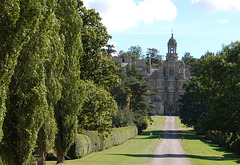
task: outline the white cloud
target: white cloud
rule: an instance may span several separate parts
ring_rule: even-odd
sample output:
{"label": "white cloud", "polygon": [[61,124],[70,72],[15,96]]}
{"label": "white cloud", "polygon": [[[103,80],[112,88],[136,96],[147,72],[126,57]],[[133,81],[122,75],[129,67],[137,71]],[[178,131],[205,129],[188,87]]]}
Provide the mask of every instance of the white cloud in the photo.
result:
{"label": "white cloud", "polygon": [[140,22],[145,22],[143,23],[149,24],[154,23],[152,22],[162,20],[166,21],[170,21],[176,18],[177,13],[177,9],[175,5],[169,0],[147,0],[141,1],[137,4],[132,0],[82,0],[84,1],[84,5],[88,8],[93,8],[101,14],[103,24],[107,27],[109,31],[113,31],[118,32],[125,30],[125,29],[138,26]]}
{"label": "white cloud", "polygon": [[202,7],[206,9],[214,12],[221,11],[240,11],[240,1],[238,0],[193,0],[191,1],[192,5],[199,7]]}
{"label": "white cloud", "polygon": [[229,21],[226,19],[217,19],[216,21],[221,24],[227,24]]}

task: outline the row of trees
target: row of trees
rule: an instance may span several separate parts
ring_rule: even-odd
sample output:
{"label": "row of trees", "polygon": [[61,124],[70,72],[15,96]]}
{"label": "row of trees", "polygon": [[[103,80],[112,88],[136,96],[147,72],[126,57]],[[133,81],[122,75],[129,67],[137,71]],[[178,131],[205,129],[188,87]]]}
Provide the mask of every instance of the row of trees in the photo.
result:
{"label": "row of trees", "polygon": [[[107,51],[102,50],[111,36],[107,33],[107,29],[102,25],[100,16],[93,9],[89,10],[84,7],[82,0],[45,0],[28,2],[24,0],[11,0],[7,1],[1,0],[0,5],[1,16],[0,21],[0,49],[1,55],[0,76],[0,92],[1,96],[0,103],[0,163],[13,165],[28,164],[34,160],[35,154],[41,157],[39,164],[45,164],[44,156],[49,149],[54,148],[57,153],[57,163],[64,162],[64,157],[72,144],[76,135],[84,130],[95,130],[101,133],[108,131],[113,127],[119,127],[133,125],[137,125],[140,131],[146,127],[146,121],[149,117],[150,107],[147,103],[148,91],[149,87],[143,76],[133,64],[124,69],[119,69],[111,59],[107,58]],[[133,55],[140,55],[140,47],[132,48]]]}
{"label": "row of trees", "polygon": [[185,82],[185,87],[186,93],[182,97],[180,101],[180,110],[179,114],[181,119],[183,123],[189,126],[194,127],[197,131],[202,133],[206,133],[210,131],[216,131],[220,132],[225,135],[231,135],[233,141],[239,138],[240,134],[240,91],[240,46],[240,42],[236,42],[224,47],[221,51],[215,55],[215,54],[207,52],[198,62],[193,78]]}
{"label": "row of trees", "polygon": [[80,0],[45,0],[28,2],[23,0],[15,1],[0,1],[0,8],[1,13],[0,22],[0,27],[1,31],[0,36],[1,63],[0,68],[0,92],[1,96],[0,103],[0,142],[1,158],[3,163],[12,165],[29,164],[33,158],[33,153],[39,155],[43,158],[39,164],[44,164],[44,155],[48,149],[54,146],[57,152],[57,163],[64,162],[64,157],[71,145],[77,133],[83,129],[92,129],[100,131],[108,130],[112,127],[112,123],[110,119],[117,109],[117,105],[110,93],[110,88],[119,83],[118,76],[113,74],[118,70],[113,61],[107,58],[107,53],[101,51],[101,47],[105,45],[110,37],[107,32],[106,28],[102,25],[100,15],[93,10],[87,10]]}

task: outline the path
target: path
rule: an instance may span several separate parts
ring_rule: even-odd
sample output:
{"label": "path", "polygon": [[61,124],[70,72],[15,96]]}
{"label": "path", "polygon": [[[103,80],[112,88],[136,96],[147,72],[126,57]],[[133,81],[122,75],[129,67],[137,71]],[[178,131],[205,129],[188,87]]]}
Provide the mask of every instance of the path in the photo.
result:
{"label": "path", "polygon": [[[160,127],[156,127],[156,129],[159,129],[164,130],[164,135],[162,140],[156,149],[153,157],[150,163],[150,165],[189,165],[191,164],[189,160],[185,154],[183,149],[179,138],[178,137],[177,129],[175,123],[175,117],[173,116],[166,116],[165,125]],[[151,127],[154,129],[155,129],[155,127]]]}

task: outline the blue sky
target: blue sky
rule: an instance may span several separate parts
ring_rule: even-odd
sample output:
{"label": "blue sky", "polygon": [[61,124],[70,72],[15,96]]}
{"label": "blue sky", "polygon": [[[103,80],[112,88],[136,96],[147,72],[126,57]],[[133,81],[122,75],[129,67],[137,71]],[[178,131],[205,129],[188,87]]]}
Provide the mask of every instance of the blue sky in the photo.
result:
{"label": "blue sky", "polygon": [[173,28],[174,37],[178,44],[177,50],[180,60],[186,51],[190,53],[193,57],[200,58],[207,51],[216,53],[222,49],[222,45],[227,45],[240,39],[240,0],[83,0],[83,1],[87,8],[93,8],[101,14],[103,24],[107,27],[108,31],[112,38],[109,42],[111,43],[115,43],[118,51],[122,50],[127,51],[129,47],[138,45],[142,47],[143,51],[143,54],[146,54],[147,48],[155,48],[159,50],[161,55],[166,55],[167,51],[167,43],[171,36],[172,30]]}

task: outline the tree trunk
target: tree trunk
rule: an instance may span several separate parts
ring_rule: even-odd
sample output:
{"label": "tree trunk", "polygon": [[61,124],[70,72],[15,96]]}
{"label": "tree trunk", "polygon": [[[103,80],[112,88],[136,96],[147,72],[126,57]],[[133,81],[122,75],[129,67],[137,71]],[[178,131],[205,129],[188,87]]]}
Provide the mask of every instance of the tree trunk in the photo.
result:
{"label": "tree trunk", "polygon": [[57,164],[62,163],[66,162],[65,161],[65,157],[63,153],[58,151],[57,152]]}
{"label": "tree trunk", "polygon": [[40,156],[41,156],[40,159],[39,161],[38,159],[37,165],[46,165],[45,160],[45,156],[43,151]]}

